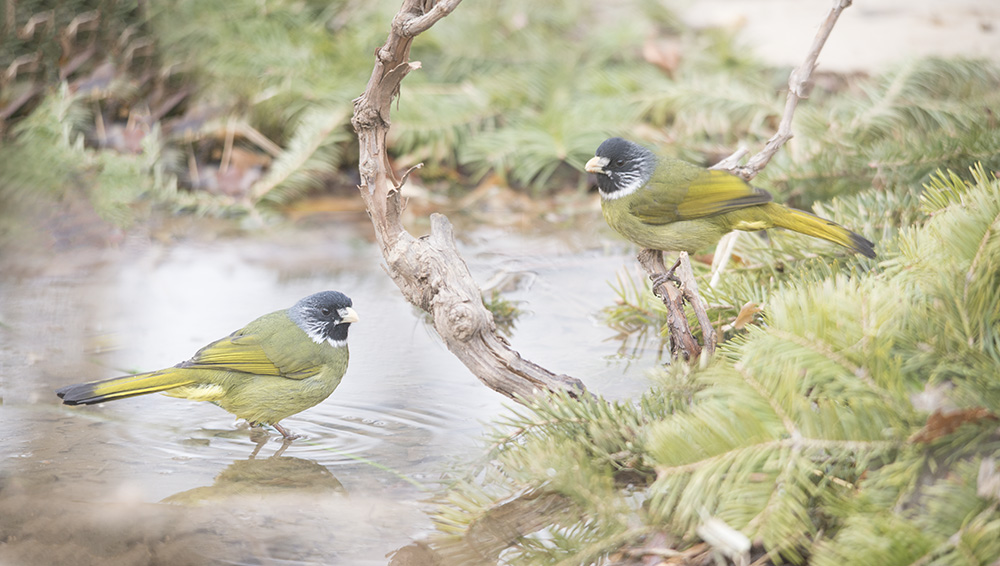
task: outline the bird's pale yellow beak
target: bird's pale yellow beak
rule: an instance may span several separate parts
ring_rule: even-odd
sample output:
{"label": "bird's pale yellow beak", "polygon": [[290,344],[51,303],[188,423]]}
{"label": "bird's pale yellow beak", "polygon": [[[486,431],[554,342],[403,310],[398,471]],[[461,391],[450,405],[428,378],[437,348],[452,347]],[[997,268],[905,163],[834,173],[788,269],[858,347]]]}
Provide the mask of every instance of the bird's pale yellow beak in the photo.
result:
{"label": "bird's pale yellow beak", "polygon": [[599,157],[595,156],[586,163],[584,168],[588,173],[601,174],[605,173],[604,167],[608,165],[610,161],[608,157]]}
{"label": "bird's pale yellow beak", "polygon": [[346,307],[341,317],[341,323],[354,323],[359,321],[359,317],[357,313],[354,309],[350,307]]}

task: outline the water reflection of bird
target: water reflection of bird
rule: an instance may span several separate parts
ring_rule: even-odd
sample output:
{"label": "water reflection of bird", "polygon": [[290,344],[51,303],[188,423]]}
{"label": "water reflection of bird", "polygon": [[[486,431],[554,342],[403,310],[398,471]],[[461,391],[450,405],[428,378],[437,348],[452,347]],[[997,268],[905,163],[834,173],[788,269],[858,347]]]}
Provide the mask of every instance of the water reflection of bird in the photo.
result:
{"label": "water reflection of bird", "polygon": [[194,504],[243,496],[288,495],[331,493],[344,492],[342,484],[327,468],[312,460],[281,456],[273,456],[265,459],[252,459],[235,461],[217,475],[211,486],[198,487],[169,496],[162,502],[169,503]]}
{"label": "water reflection of bird", "polygon": [[827,240],[869,257],[875,257],[874,244],[863,237],[828,220],[772,202],[771,194],[752,187],[739,177],[724,171],[710,170],[680,160],[657,157],[653,152],[635,143],[619,138],[612,138],[603,142],[584,169],[596,174],[604,216],[609,225],[627,239],[645,248],[657,250],[694,252],[718,242],[723,235],[734,230],[753,231],[779,227]]}
{"label": "water reflection of bird", "polygon": [[338,386],[348,366],[347,334],[349,325],[359,320],[350,298],[336,291],[326,291],[305,297],[290,308],[264,315],[228,336],[202,348],[189,360],[162,370],[66,386],[56,392],[66,405],[91,404],[155,392],[187,399],[211,402],[255,425],[271,425],[287,439],[296,438],[279,425],[280,420],[309,408],[325,400]]}

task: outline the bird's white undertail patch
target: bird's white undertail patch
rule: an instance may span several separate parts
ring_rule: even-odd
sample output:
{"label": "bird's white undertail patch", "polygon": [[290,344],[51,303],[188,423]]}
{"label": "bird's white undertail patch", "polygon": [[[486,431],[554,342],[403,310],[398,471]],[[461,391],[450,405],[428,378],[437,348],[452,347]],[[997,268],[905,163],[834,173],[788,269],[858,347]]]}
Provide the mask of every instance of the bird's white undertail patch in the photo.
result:
{"label": "bird's white undertail patch", "polygon": [[767,222],[763,221],[739,221],[733,225],[733,229],[737,230],[746,231],[755,231],[762,230],[766,229],[770,227]]}
{"label": "bird's white undertail patch", "polygon": [[175,388],[161,392],[167,396],[187,399],[195,401],[206,401],[210,402],[220,400],[226,393],[226,389],[218,384],[194,384]]}

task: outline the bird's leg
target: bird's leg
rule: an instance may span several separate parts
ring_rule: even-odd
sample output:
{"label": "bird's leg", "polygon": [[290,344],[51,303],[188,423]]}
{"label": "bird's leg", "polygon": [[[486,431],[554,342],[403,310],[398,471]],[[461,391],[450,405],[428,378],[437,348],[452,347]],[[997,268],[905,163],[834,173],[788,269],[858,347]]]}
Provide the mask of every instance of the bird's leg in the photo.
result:
{"label": "bird's leg", "polygon": [[674,274],[675,270],[680,266],[681,262],[681,258],[680,255],[671,268],[665,273],[665,279],[673,281],[679,285],[683,283]]}
{"label": "bird's leg", "polygon": [[272,423],[271,426],[281,433],[284,438],[289,441],[299,438],[301,438],[300,435],[290,433],[283,428],[280,424],[276,423]]}

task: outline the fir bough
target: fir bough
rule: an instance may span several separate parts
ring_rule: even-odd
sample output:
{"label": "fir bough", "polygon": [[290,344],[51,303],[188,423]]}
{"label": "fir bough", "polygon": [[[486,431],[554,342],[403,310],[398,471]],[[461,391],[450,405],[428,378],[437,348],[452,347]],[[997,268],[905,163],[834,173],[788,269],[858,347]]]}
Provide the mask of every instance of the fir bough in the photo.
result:
{"label": "fir bough", "polygon": [[[447,515],[457,505],[468,522],[450,523],[451,543],[514,493],[551,494],[572,503],[573,512],[547,530],[531,529],[503,555],[511,564],[586,564],[608,562],[612,556],[643,554],[643,540],[664,531],[680,551],[697,542],[696,529],[711,516],[744,533],[772,563],[820,564],[987,564],[1000,559],[1000,494],[987,490],[992,459],[1000,447],[997,425],[1000,408],[999,304],[1000,298],[1000,181],[978,166],[965,176],[942,171],[933,177],[921,202],[926,221],[902,231],[879,271],[815,274],[768,292],[764,321],[724,344],[717,359],[702,368],[673,367],[663,371],[652,390],[636,403],[611,403],[599,398],[548,397],[514,413],[498,425],[492,463],[503,479],[492,484],[488,475],[456,487],[440,510]],[[921,395],[931,397],[931,404],[914,402]],[[431,541],[448,549],[446,540]]]}

